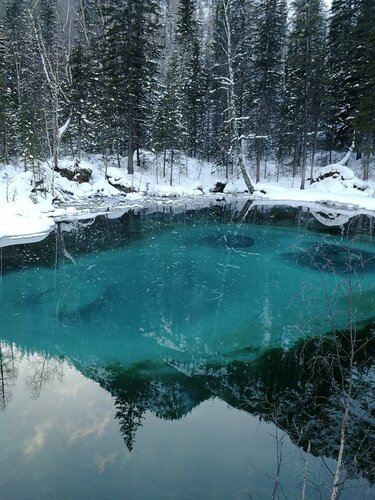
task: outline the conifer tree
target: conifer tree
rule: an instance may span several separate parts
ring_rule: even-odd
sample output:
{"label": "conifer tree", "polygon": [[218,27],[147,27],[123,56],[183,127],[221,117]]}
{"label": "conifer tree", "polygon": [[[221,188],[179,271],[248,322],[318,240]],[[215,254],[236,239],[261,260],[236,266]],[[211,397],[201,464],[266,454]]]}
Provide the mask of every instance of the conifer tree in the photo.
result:
{"label": "conifer tree", "polygon": [[100,12],[96,7],[94,0],[80,1],[74,28],[76,33],[69,60],[71,78],[69,92],[69,97],[71,112],[71,124],[67,135],[73,148],[73,154],[80,160],[83,151],[97,153],[104,153],[109,145],[103,143],[102,138],[106,130],[106,124],[101,122],[100,118],[101,104],[101,88],[104,84],[104,76],[100,70],[99,58],[100,36]]}
{"label": "conifer tree", "polygon": [[40,82],[39,78],[40,72],[39,60],[35,48],[35,42],[29,17],[28,2],[24,0],[10,0],[6,7],[4,25],[7,42],[6,59],[8,78],[8,92],[10,108],[8,123],[9,135],[12,139],[9,143],[9,154],[22,156],[25,167],[41,154],[41,129],[42,125],[41,114],[41,93],[39,87]]}
{"label": "conifer tree", "polygon": [[198,25],[196,19],[196,9],[195,0],[180,0],[177,13],[176,33],[177,55],[179,63],[179,70],[180,74],[178,83],[180,95],[180,102],[184,131],[184,148],[189,156],[196,156],[198,151],[198,147],[201,124],[202,88],[202,74],[200,48],[200,43],[198,35]]}
{"label": "conifer tree", "polygon": [[40,0],[40,8],[39,19],[40,31],[48,54],[51,55],[51,53],[55,48],[57,25],[57,5],[56,0]]}
{"label": "conifer tree", "polygon": [[311,137],[317,134],[321,124],[323,105],[323,86],[325,79],[325,40],[326,34],[324,17],[321,0],[295,0],[293,4],[293,24],[289,40],[287,68],[287,90],[289,125],[288,132],[293,141],[293,176],[299,168],[301,176],[301,190],[305,187],[307,155]]}
{"label": "conifer tree", "polygon": [[275,148],[280,127],[283,85],[285,76],[285,52],[286,36],[287,6],[285,0],[261,0],[256,9],[256,23],[254,27],[254,44],[253,53],[254,65],[251,73],[253,81],[251,114],[253,127],[256,161],[256,181],[260,181],[260,163],[262,158],[270,152],[271,148]]}
{"label": "conifer tree", "polygon": [[160,100],[154,134],[154,145],[156,152],[163,152],[163,170],[162,175],[164,179],[167,174],[166,167],[168,159],[170,166],[170,183],[172,186],[173,178],[173,167],[175,151],[181,148],[183,144],[182,134],[183,128],[180,98],[178,82],[179,78],[179,66],[176,54],[173,54],[167,73],[165,81],[165,86],[162,92],[162,96]]}
{"label": "conifer tree", "polygon": [[[115,137],[115,149],[118,155],[125,149],[128,157],[128,173],[132,174],[134,170],[133,160],[134,152],[143,138],[145,126],[148,122],[152,94],[155,89],[155,78],[158,67],[157,61],[158,49],[156,42],[156,32],[159,28],[158,19],[158,6],[156,1],[116,0],[110,0],[105,7],[104,47],[102,63],[103,71],[107,73],[107,93],[109,97],[111,121],[111,127]],[[128,139],[124,144],[124,135]]]}
{"label": "conifer tree", "polygon": [[6,163],[8,162],[9,135],[8,124],[9,102],[9,98],[7,80],[6,53],[6,40],[3,26],[0,24],[0,154],[1,159]]}
{"label": "conifer tree", "polygon": [[348,147],[353,140],[353,114],[355,106],[355,90],[353,87],[354,59],[355,42],[353,37],[356,15],[354,2],[346,0],[333,0],[331,8],[331,15],[328,36],[328,72],[330,85],[329,86],[329,112],[330,138],[331,146],[335,146]]}
{"label": "conifer tree", "polygon": [[374,153],[375,129],[375,2],[372,0],[360,0],[359,5],[358,20],[354,30],[354,37],[355,43],[353,71],[352,75],[351,82],[356,92],[356,107],[354,117],[354,122],[355,138],[357,146],[363,154],[363,176],[366,181],[369,175],[369,170],[370,160]]}

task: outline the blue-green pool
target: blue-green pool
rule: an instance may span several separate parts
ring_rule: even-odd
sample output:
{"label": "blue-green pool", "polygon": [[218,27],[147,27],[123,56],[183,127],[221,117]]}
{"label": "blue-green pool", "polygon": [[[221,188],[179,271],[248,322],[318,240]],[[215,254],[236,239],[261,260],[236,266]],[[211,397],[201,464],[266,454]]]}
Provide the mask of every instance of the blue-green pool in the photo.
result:
{"label": "blue-green pool", "polygon": [[[84,223],[62,223],[43,243],[1,249],[0,308],[0,409],[0,498],[69,498],[192,499],[271,498],[276,487],[276,498],[300,498],[305,484],[307,498],[328,498],[335,464],[340,414],[340,381],[345,380],[346,363],[340,355],[341,379],[332,368],[316,368],[321,357],[335,361],[335,349],[318,346],[316,339],[325,339],[328,346],[352,324],[366,337],[358,350],[356,379],[358,383],[348,440],[343,498],[353,496],[353,488],[363,498],[374,498],[372,457],[375,432],[372,377],[374,353],[371,322],[375,321],[375,247],[369,231],[341,229],[328,231],[311,220],[310,213],[268,208],[258,215],[251,211],[244,217],[227,206],[182,213],[130,212],[115,221],[104,216]],[[281,449],[280,485],[274,481]],[[325,383],[315,385],[320,375]]]}

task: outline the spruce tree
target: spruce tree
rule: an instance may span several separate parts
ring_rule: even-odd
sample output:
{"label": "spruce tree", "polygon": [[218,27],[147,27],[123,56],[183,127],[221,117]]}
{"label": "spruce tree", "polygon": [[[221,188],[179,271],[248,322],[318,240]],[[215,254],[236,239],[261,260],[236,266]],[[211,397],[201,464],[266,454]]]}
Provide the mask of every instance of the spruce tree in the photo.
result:
{"label": "spruce tree", "polygon": [[321,0],[295,0],[293,4],[293,23],[289,40],[287,70],[286,97],[288,101],[288,111],[289,126],[287,132],[292,140],[293,156],[293,176],[299,169],[301,176],[301,190],[305,185],[308,148],[312,147],[311,137],[317,136],[322,121],[323,105],[323,86],[325,79],[325,39],[326,35],[325,22]]}
{"label": "spruce tree", "polygon": [[[157,59],[158,53],[157,38],[156,34],[159,28],[158,17],[158,6],[156,1],[139,0],[110,0],[104,10],[105,22],[102,65],[107,80],[107,108],[108,118],[111,117],[111,129],[115,138],[114,147],[119,156],[123,150],[127,150],[128,162],[128,174],[134,173],[133,157],[135,149],[139,148],[141,141],[144,140],[146,126],[148,126],[155,88],[158,65]],[[125,144],[124,137],[127,139]]]}
{"label": "spruce tree", "polygon": [[35,40],[28,9],[28,4],[26,0],[9,0],[5,11],[4,26],[7,43],[6,59],[8,79],[9,113],[8,126],[10,139],[9,144],[9,154],[23,157],[25,168],[34,163],[34,159],[40,156],[42,151],[41,138],[41,131],[44,121],[41,116],[42,104],[42,94],[40,90],[40,62],[35,47]]}
{"label": "spruce tree", "polygon": [[256,18],[253,54],[254,63],[251,73],[253,82],[251,115],[256,157],[256,181],[260,181],[260,162],[276,146],[278,135],[281,125],[281,113],[283,85],[285,76],[285,57],[287,6],[285,0],[261,0],[256,9]]}
{"label": "spruce tree", "polygon": [[40,32],[42,37],[48,54],[51,55],[51,53],[55,48],[57,25],[57,0],[40,0],[40,7],[39,20]]}
{"label": "spruce tree", "polygon": [[184,150],[191,156],[196,156],[198,152],[200,131],[201,127],[202,87],[202,74],[200,48],[200,43],[198,33],[198,25],[196,19],[196,6],[194,0],[180,0],[177,13],[176,34],[176,48],[180,74],[178,83],[180,95],[180,102],[184,131]]}
{"label": "spruce tree", "polygon": [[354,121],[355,138],[357,146],[363,154],[363,176],[366,181],[369,175],[369,167],[371,158],[374,153],[375,129],[375,4],[374,0],[360,0],[359,5],[358,20],[354,30],[354,39],[356,43],[354,53],[354,70],[352,76],[351,81],[356,91],[356,106],[353,123]]}
{"label": "spruce tree", "polygon": [[7,76],[6,51],[6,40],[3,26],[0,24],[0,152],[1,158],[4,162],[8,162],[9,135],[8,124],[8,114],[10,110]]}
{"label": "spruce tree", "polygon": [[156,152],[163,152],[163,169],[162,176],[166,179],[167,171],[166,167],[168,161],[170,166],[170,183],[172,186],[173,178],[173,165],[176,151],[180,149],[183,145],[183,121],[181,111],[181,106],[178,82],[179,78],[179,66],[176,54],[172,56],[165,80],[165,86],[162,90],[162,95],[159,104],[154,134],[154,145]]}
{"label": "spruce tree", "polygon": [[353,1],[349,0],[333,0],[331,8],[331,14],[328,35],[328,64],[329,86],[329,117],[330,147],[348,147],[353,140],[353,115],[355,107],[355,89],[353,84],[354,68],[355,61],[354,59],[355,41],[353,36],[353,32],[356,20],[356,9]]}

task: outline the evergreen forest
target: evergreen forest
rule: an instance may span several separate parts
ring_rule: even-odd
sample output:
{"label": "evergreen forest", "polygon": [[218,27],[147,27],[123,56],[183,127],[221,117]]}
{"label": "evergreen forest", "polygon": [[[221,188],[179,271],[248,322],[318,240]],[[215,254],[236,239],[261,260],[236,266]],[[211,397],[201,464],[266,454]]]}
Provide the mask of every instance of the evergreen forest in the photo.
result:
{"label": "evergreen forest", "polygon": [[21,159],[26,169],[33,168],[38,161],[52,157],[57,170],[60,155],[72,155],[78,162],[83,154],[100,154],[104,157],[127,158],[128,174],[133,173],[136,165],[141,166],[140,150],[154,151],[168,162],[181,153],[215,163],[228,175],[235,161],[237,145],[253,166],[257,182],[263,175],[263,166],[269,159],[276,163],[278,170],[300,177],[302,188],[309,176],[317,151],[324,151],[329,161],[333,151],[343,151],[354,145],[357,157],[362,159],[364,180],[368,178],[370,162],[374,153],[375,123],[375,0],[333,0],[330,7],[321,0],[129,0],[2,0],[0,7],[0,162],[7,163],[13,158]]}

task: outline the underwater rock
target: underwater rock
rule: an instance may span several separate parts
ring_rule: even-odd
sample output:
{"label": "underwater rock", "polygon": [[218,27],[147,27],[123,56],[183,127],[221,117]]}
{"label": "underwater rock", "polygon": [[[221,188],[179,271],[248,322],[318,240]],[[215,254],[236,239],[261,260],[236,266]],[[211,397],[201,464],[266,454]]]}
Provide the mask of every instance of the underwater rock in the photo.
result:
{"label": "underwater rock", "polygon": [[93,320],[99,321],[104,313],[109,311],[116,295],[115,290],[110,287],[106,287],[104,291],[98,296],[87,302],[85,302],[86,297],[82,298],[83,304],[78,301],[78,305],[75,301],[73,307],[65,306],[65,308],[58,310],[56,316],[62,323],[71,324],[77,324],[83,322]]}
{"label": "underwater rock", "polygon": [[339,245],[324,243],[315,243],[314,245],[301,248],[295,251],[284,254],[284,257],[293,262],[303,266],[321,271],[325,271],[339,274],[343,274],[353,272],[368,272],[375,271],[375,253],[356,249]]}

